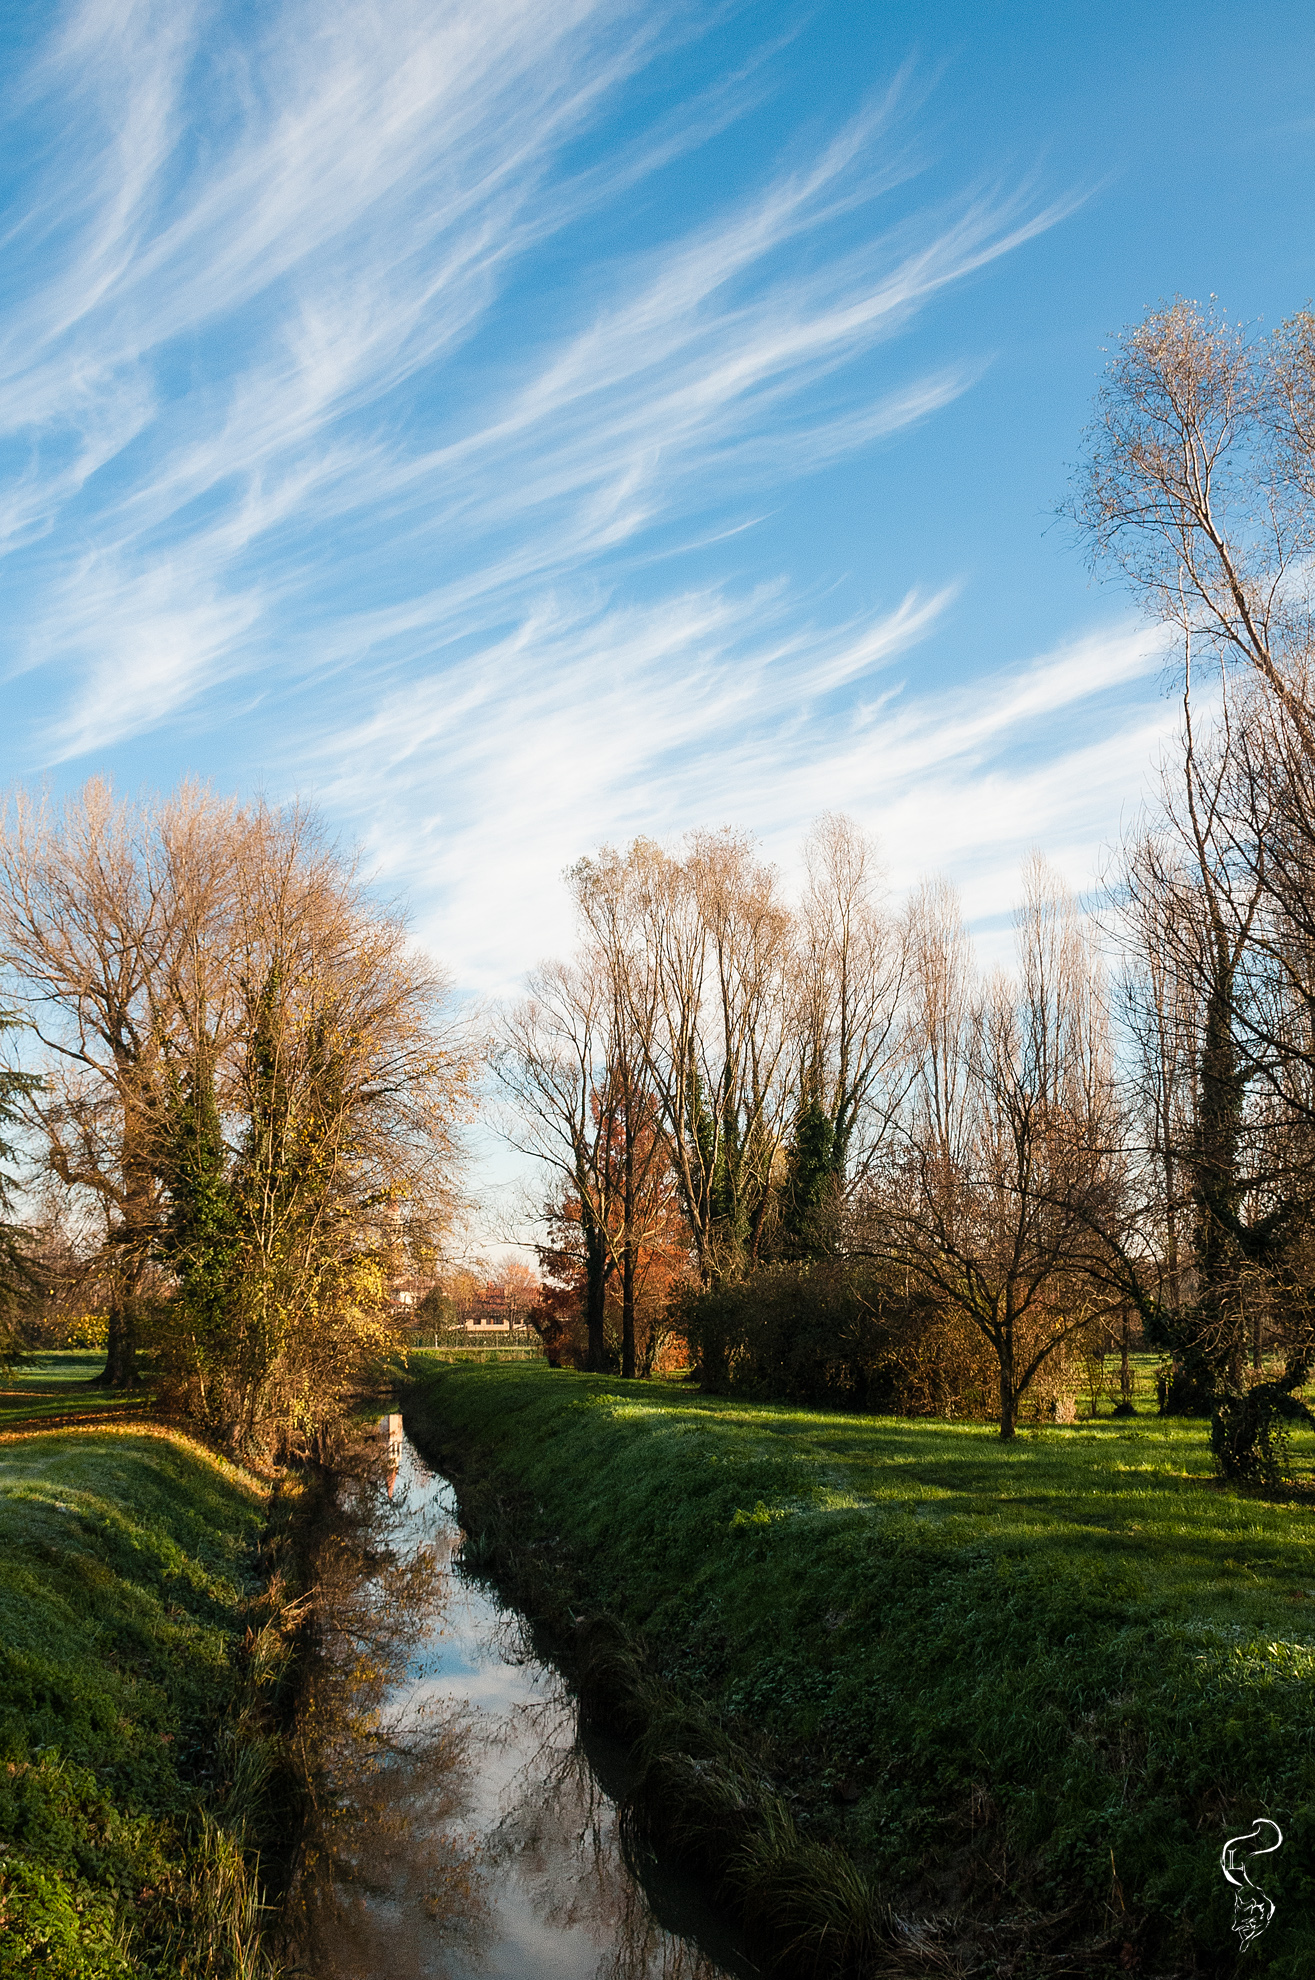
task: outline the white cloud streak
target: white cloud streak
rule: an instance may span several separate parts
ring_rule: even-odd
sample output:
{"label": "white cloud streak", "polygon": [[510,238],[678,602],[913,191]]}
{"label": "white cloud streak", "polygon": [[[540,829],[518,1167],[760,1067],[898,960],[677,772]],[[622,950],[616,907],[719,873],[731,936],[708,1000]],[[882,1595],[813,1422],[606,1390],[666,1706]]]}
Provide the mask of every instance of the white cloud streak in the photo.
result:
{"label": "white cloud streak", "polygon": [[[536,655],[533,672],[574,679],[560,635],[656,553],[664,527],[726,520],[735,502],[842,457],[945,406],[973,379],[978,361],[874,381],[862,364],[940,291],[1031,237],[1058,217],[1016,197],[968,195],[956,206],[880,224],[881,198],[910,177],[898,87],[814,153],[668,239],[599,264],[539,322],[506,319],[525,258],[724,124],[737,105],[728,87],[630,138],[613,174],[572,154],[674,28],[672,17],[603,0],[380,0],[368,9],[286,0],[246,42],[226,34],[221,13],[179,0],[84,0],[17,91],[15,108],[70,138],[40,151],[4,219],[17,305],[0,340],[0,444],[17,467],[0,510],[0,546],[11,552],[13,671],[50,670],[52,685],[28,760],[69,761],[144,734],[242,678],[301,692],[311,680],[362,667],[486,720],[491,708],[449,656],[475,648],[495,678],[507,654]],[[688,616],[710,667],[739,665],[714,628],[720,607],[673,596],[628,611],[629,638],[663,644]]]}
{"label": "white cloud streak", "polygon": [[385,884],[415,900],[419,928],[473,990],[504,993],[536,957],[562,952],[571,940],[563,869],[599,844],[729,822],[756,832],[770,856],[792,869],[808,825],[824,809],[848,809],[879,837],[897,890],[936,870],[955,874],[975,920],[1004,913],[1014,898],[1021,856],[1040,843],[1079,887],[1088,886],[1127,796],[1137,789],[1177,716],[1159,694],[1160,644],[1143,630],[1124,627],[1083,638],[996,678],[931,690],[919,681],[913,649],[936,625],[951,596],[911,597],[879,624],[827,631],[795,625],[785,592],[732,597],[721,591],[692,592],[658,612],[604,608],[588,619],[557,609],[423,687],[412,684],[330,722],[299,756],[331,816],[350,821]]}

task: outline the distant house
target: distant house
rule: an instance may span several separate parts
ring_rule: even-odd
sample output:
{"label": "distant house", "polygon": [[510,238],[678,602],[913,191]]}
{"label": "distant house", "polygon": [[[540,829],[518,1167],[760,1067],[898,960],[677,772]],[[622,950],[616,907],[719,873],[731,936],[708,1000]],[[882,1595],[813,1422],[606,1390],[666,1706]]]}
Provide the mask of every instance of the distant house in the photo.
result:
{"label": "distant house", "polygon": [[491,1286],[457,1301],[457,1318],[466,1330],[473,1332],[497,1331],[506,1333],[524,1326],[525,1302],[502,1286]]}
{"label": "distant house", "polygon": [[445,1287],[436,1282],[426,1287],[418,1281],[395,1282],[390,1294],[398,1326],[418,1343],[457,1347],[496,1335],[514,1346],[532,1345],[538,1338],[527,1319],[538,1290],[536,1283],[527,1288],[503,1283],[481,1284],[470,1274],[463,1274]]}

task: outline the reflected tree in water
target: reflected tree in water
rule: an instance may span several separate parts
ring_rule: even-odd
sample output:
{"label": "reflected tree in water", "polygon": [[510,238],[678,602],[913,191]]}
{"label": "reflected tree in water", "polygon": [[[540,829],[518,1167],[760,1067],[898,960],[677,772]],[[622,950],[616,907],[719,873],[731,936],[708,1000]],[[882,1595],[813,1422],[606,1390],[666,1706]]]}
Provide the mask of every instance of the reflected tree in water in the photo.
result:
{"label": "reflected tree in water", "polygon": [[459,1713],[408,1709],[404,1688],[417,1647],[440,1630],[450,1582],[443,1550],[429,1545],[402,1554],[388,1533],[404,1503],[390,1505],[383,1489],[391,1455],[386,1445],[357,1450],[317,1557],[317,1623],[298,1722],[298,1762],[308,1812],[288,1912],[289,1951],[321,1973],[362,1973],[385,1955],[385,1939],[401,1970],[418,1970],[406,1955],[417,1924],[476,1953],[487,1914],[484,1853],[478,1839],[461,1827],[470,1757],[469,1732]]}

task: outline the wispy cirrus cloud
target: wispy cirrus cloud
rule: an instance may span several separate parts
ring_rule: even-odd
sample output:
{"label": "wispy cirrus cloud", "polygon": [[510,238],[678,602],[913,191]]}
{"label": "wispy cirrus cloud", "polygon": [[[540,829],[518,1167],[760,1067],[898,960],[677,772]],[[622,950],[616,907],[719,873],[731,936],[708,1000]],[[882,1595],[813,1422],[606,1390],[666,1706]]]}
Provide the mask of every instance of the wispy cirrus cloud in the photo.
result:
{"label": "wispy cirrus cloud", "polygon": [[958,877],[972,918],[988,922],[1013,904],[1022,856],[1040,843],[1080,888],[1090,885],[1130,787],[1146,775],[1177,716],[1159,695],[1160,639],[1132,625],[1080,638],[1019,667],[953,690],[927,691],[917,679],[916,647],[937,625],[953,595],[910,596],[876,624],[801,628],[786,587],[740,596],[704,589],[638,611],[606,605],[586,616],[557,601],[496,648],[454,663],[433,681],[350,702],[300,745],[297,761],[331,816],[351,825],[383,883],[414,900],[421,933],[455,963],[466,986],[503,993],[535,957],[563,951],[572,940],[563,870],[586,851],[641,835],[672,837],[695,825],[734,824],[756,832],[767,854],[792,873],[809,823],[824,809],[847,809],[878,837],[897,892],[938,870]]}
{"label": "wispy cirrus cloud", "polygon": [[664,596],[649,563],[674,527],[696,536],[736,526],[746,501],[944,408],[980,370],[980,354],[922,369],[905,357],[874,378],[869,362],[936,294],[1050,226],[1061,211],[1016,194],[981,194],[885,217],[882,201],[913,172],[904,84],[759,183],[626,251],[572,256],[572,284],[527,319],[518,274],[557,235],[621,199],[724,124],[763,84],[750,72],[581,155],[653,54],[690,29],[678,14],[596,0],[457,0],[328,10],[291,0],[251,21],[210,6],[86,3],[69,11],[15,97],[17,112],[75,140],[36,146],[4,217],[15,306],[0,344],[0,442],[13,469],[0,521],[11,570],[11,670],[30,675],[28,761],[71,761],[271,684],[284,696],[368,669],[378,694],[460,695],[452,665],[498,674],[509,652],[535,652],[544,732],[568,727],[576,681],[551,628],[587,617],[644,572],[624,611],[660,643],[688,605],[678,577]]}

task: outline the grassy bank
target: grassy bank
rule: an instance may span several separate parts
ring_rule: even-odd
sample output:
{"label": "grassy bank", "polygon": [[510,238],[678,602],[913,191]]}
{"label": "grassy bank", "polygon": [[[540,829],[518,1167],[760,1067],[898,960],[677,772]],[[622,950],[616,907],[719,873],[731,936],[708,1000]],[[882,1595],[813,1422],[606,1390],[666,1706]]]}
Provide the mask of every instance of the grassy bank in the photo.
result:
{"label": "grassy bank", "polygon": [[269,1496],[261,1482],[185,1436],[161,1426],[84,1426],[0,1437],[0,1975],[78,1976],[253,1974],[263,1970],[255,1945],[256,1903],[246,1828],[271,1757],[254,1730],[250,1625],[259,1618],[258,1548]]}
{"label": "grassy bank", "polygon": [[604,1609],[646,1648],[648,1668],[667,1694],[706,1708],[750,1753],[764,1754],[795,1833],[809,1844],[841,1846],[881,1902],[924,1919],[942,1957],[1010,1959],[1027,1950],[1056,1972],[1077,1952],[1145,1973],[1233,1970],[1232,1899],[1217,1866],[1222,1841],[1267,1814],[1284,1826],[1285,1848],[1254,1866],[1277,1916],[1245,1956],[1248,1971],[1315,1975],[1315,1572],[1309,1508],[1241,1498],[1212,1481],[1203,1425],[1144,1417],[1053,1428],[1004,1446],[987,1426],[827,1415],[538,1368],[428,1366],[418,1356],[410,1415],[436,1452],[463,1462],[474,1519],[506,1512],[566,1605]]}

